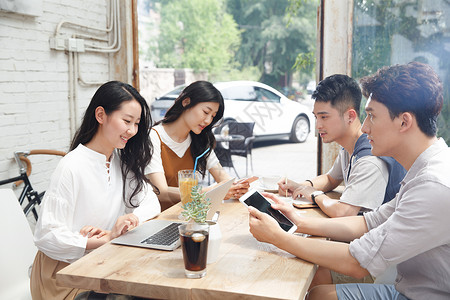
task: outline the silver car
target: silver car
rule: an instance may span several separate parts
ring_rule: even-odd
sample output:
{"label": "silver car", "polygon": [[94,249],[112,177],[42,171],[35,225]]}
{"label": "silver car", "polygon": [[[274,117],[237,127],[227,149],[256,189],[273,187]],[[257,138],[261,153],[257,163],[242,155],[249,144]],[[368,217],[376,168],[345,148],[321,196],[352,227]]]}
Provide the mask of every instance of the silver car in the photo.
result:
{"label": "silver car", "polygon": [[[282,139],[287,137],[294,142],[305,142],[309,134],[313,117],[308,107],[289,99],[276,90],[265,84],[252,81],[230,81],[228,82],[217,82],[213,84],[223,95],[225,102],[225,108],[223,122],[237,121],[238,122],[255,122],[254,130],[255,140],[269,140]],[[158,98],[152,103],[151,108],[152,117],[155,122],[162,119],[168,109],[184,88],[184,85],[177,87],[172,91]]]}

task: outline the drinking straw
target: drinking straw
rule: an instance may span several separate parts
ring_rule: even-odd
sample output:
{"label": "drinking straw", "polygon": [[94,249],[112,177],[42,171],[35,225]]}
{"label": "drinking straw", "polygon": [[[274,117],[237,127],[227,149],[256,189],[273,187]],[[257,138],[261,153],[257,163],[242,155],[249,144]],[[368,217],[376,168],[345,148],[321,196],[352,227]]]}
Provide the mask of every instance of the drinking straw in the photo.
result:
{"label": "drinking straw", "polygon": [[205,155],[210,149],[210,147],[208,147],[202,154],[196,157],[194,167],[194,175],[196,170],[198,159]]}

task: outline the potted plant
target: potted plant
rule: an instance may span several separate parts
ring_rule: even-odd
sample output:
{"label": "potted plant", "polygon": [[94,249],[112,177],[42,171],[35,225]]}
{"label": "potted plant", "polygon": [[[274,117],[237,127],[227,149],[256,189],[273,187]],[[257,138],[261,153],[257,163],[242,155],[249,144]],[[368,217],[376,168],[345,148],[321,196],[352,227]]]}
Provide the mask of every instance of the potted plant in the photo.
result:
{"label": "potted plant", "polygon": [[189,222],[179,226],[179,229],[185,267],[185,275],[189,278],[200,278],[206,275],[206,269],[209,238],[209,225],[206,221],[207,214],[210,204],[210,199],[205,199],[205,193],[201,193],[201,187],[197,185],[192,187],[191,192],[191,201],[182,205],[182,210],[181,215]]}
{"label": "potted plant", "polygon": [[209,198],[205,198],[205,193],[201,193],[201,186],[197,185],[192,187],[191,194],[191,201],[184,204],[182,207],[183,210],[181,214],[187,221],[193,221],[197,223],[205,223],[208,211],[211,203]]}
{"label": "potted plant", "polygon": [[218,211],[212,221],[206,220],[206,219],[211,203],[209,198],[205,198],[205,193],[201,193],[201,186],[197,185],[192,187],[191,192],[191,201],[183,205],[181,215],[192,225],[186,227],[186,231],[191,231],[190,236],[193,241],[198,242],[202,242],[205,238],[205,234],[192,232],[200,228],[199,226],[208,226],[208,234],[207,263],[215,262],[218,259],[219,249],[222,237],[219,225],[217,222],[218,216]]}

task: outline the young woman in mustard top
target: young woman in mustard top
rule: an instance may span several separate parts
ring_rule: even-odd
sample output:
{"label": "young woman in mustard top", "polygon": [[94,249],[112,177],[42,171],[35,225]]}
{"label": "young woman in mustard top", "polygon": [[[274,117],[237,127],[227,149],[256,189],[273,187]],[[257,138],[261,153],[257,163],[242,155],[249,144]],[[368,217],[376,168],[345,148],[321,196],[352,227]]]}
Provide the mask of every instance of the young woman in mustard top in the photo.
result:
{"label": "young woman in mustard top", "polygon": [[[158,196],[163,210],[179,202],[180,198],[177,175],[179,170],[190,169],[194,168],[195,159],[209,148],[211,149],[197,161],[197,170],[204,176],[208,170],[216,182],[220,183],[231,178],[220,164],[213,150],[216,143],[212,129],[215,124],[222,118],[224,110],[224,101],[222,95],[209,81],[196,81],[185,88],[168,111],[163,119],[152,128],[150,135],[154,150],[151,161],[145,172],[152,183],[158,187],[160,193]],[[249,182],[241,182],[232,185],[225,199],[238,198],[249,190]],[[212,187],[207,187],[202,190],[206,191]]]}

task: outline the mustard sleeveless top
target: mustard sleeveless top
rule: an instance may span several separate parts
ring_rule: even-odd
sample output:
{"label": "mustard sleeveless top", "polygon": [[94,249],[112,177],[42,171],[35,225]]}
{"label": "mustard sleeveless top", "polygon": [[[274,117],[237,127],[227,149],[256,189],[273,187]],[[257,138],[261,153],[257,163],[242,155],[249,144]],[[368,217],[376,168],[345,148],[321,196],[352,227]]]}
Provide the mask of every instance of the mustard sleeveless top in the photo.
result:
{"label": "mustard sleeveless top", "polygon": [[165,176],[168,186],[174,187],[178,187],[178,170],[193,169],[194,167],[194,160],[191,153],[190,145],[181,159],[170,147],[163,143],[158,132],[154,128],[155,132],[156,132],[161,143],[161,158]]}

